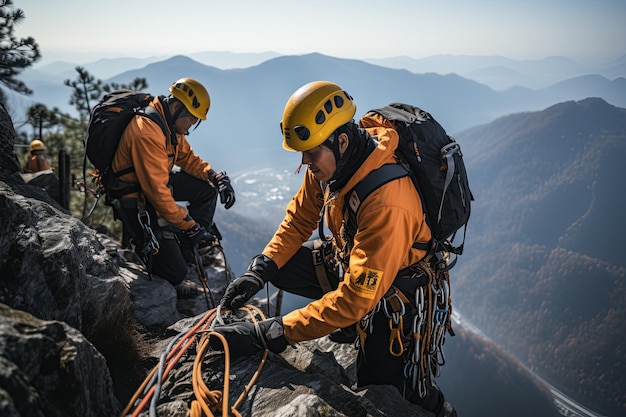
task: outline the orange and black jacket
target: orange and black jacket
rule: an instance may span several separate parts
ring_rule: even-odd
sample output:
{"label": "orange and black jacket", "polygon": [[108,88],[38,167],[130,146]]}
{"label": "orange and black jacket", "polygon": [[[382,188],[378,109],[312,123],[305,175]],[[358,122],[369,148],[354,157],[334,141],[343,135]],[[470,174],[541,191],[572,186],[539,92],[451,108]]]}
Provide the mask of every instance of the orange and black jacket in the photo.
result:
{"label": "orange and black jacket", "polygon": [[[174,165],[179,166],[184,172],[203,180],[208,180],[208,175],[211,165],[194,153],[190,145],[183,134],[176,133],[177,147],[166,137],[158,123],[142,116],[135,116],[126,128],[122,136],[112,163],[112,172],[118,172],[133,166],[133,171],[119,177],[121,181],[139,185],[145,198],[152,204],[158,215],[180,230],[187,230],[193,226],[194,220],[189,217],[186,209],[177,205],[168,186],[170,172]],[[163,107],[158,96],[149,104],[158,111],[165,120]]]}
{"label": "orange and black jacket", "polygon": [[[372,310],[390,288],[399,270],[415,264],[426,255],[425,251],[412,248],[413,242],[428,242],[432,236],[426,222],[420,199],[410,177],[404,177],[379,187],[362,202],[357,214],[357,230],[344,276],[337,289],[328,293],[304,307],[286,314],[283,318],[285,336],[290,343],[314,339],[329,334],[335,330],[355,323]],[[263,252],[275,262],[280,269],[289,260],[316,229],[321,209],[324,205],[326,224],[333,235],[335,244],[341,249],[345,244],[342,239],[342,222],[348,222],[348,211],[343,209],[347,194],[371,171],[383,165],[396,162],[394,152],[398,145],[398,134],[392,128],[382,126],[382,120],[361,120],[368,126],[377,126],[367,128],[368,133],[378,138],[378,146],[367,158],[344,187],[334,193],[324,190],[308,169],[302,185],[287,207],[285,217]],[[323,201],[317,197],[324,194]]]}
{"label": "orange and black jacket", "polygon": [[25,167],[24,170],[25,173],[34,173],[51,169],[50,165],[45,159],[43,155],[39,154],[32,154]]}

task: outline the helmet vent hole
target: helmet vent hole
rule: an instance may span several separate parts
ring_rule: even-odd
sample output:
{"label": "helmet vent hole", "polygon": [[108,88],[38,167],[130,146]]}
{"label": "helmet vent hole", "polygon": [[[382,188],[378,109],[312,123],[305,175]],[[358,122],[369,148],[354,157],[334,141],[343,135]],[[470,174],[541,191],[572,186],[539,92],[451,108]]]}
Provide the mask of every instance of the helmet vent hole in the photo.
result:
{"label": "helmet vent hole", "polygon": [[335,105],[337,108],[341,108],[343,106],[344,102],[343,98],[339,96],[334,96],[333,98]]}
{"label": "helmet vent hole", "polygon": [[304,141],[308,139],[310,135],[310,133],[309,129],[304,126],[300,125],[294,126],[294,130],[299,139]]}
{"label": "helmet vent hole", "polygon": [[315,120],[315,121],[318,125],[321,124],[323,124],[325,120],[325,115],[323,111],[321,110],[320,109],[316,115]]}
{"label": "helmet vent hole", "polygon": [[324,103],[324,109],[327,111],[325,112],[329,114],[331,113],[333,109],[332,102],[329,100]]}

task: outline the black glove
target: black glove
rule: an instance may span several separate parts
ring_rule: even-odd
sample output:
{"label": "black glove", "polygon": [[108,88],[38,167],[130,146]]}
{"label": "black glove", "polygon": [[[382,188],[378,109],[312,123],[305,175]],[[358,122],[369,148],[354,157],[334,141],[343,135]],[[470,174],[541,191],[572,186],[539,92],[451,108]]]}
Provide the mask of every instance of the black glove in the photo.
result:
{"label": "black glove", "polygon": [[224,295],[220,301],[220,306],[233,310],[238,308],[245,304],[249,299],[262,289],[266,282],[270,281],[276,274],[278,269],[273,260],[265,255],[257,255],[252,261],[248,268],[247,272],[229,284],[225,291]]}
{"label": "black glove", "polygon": [[229,178],[226,174],[226,172],[220,172],[215,175],[215,182],[216,180],[221,203],[224,204],[225,209],[228,209],[234,205],[235,201],[235,193]]}
{"label": "black glove", "polygon": [[182,232],[186,240],[186,245],[193,247],[202,247],[208,244],[212,240],[212,236],[208,233],[206,229],[198,223],[194,223],[194,224],[191,228],[187,230]]}
{"label": "black glove", "polygon": [[[283,331],[282,317],[278,316],[264,321],[253,323],[245,321],[215,327],[215,331],[223,335],[228,343],[230,352],[233,357],[248,356],[252,355],[267,348],[274,353],[279,353],[284,351],[288,344]],[[222,342],[216,337],[211,337],[209,343],[212,349],[217,350],[223,350]]]}
{"label": "black glove", "polygon": [[243,305],[253,296],[262,289],[265,284],[262,278],[255,273],[247,272],[229,284],[225,291],[224,295],[220,301],[220,306],[235,310]]}

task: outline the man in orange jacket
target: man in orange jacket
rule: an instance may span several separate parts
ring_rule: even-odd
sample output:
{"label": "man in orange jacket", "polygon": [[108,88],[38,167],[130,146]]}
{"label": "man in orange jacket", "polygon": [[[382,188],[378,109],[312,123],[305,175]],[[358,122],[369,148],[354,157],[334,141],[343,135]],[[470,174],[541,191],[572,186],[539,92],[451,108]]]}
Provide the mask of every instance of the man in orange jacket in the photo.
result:
{"label": "man in orange jacket", "polygon": [[[379,127],[361,128],[352,120],[357,110],[352,98],[335,83],[319,81],[303,85],[290,98],[285,107],[281,124],[284,149],[302,152],[302,164],[308,167],[301,187],[288,205],[284,219],[262,253],[253,258],[247,272],[230,284],[220,304],[223,308],[236,309],[241,306],[268,282],[283,290],[316,300],[281,317],[275,317],[256,324],[244,322],[221,326],[214,329],[227,337],[232,355],[248,355],[266,347],[278,353],[291,344],[324,336],[368,318],[370,325],[360,331],[360,348],[357,361],[357,385],[393,384],[406,398],[439,416],[443,415],[444,397],[435,385],[429,383],[426,392],[417,393],[404,375],[406,359],[394,353],[389,341],[393,340],[388,319],[378,306],[388,298],[393,285],[406,294],[402,310],[407,313],[404,323],[412,322],[409,312],[416,288],[424,283],[414,274],[399,274],[425,257],[426,251],[412,247],[415,242],[429,242],[431,238],[419,196],[410,177],[406,176],[389,182],[373,191],[361,204],[357,214],[357,230],[351,235],[346,227],[351,190],[371,172],[385,164],[397,163],[393,153],[398,145],[398,135],[391,125],[384,126],[384,122],[371,124]],[[317,228],[322,215],[333,237],[320,246],[311,244],[308,239]],[[212,343],[216,349],[221,347],[217,340]],[[339,272],[339,263],[343,270],[343,278]]]}
{"label": "man in orange jacket", "polygon": [[38,139],[36,139],[31,142],[29,146],[31,155],[24,169],[24,173],[35,173],[51,169],[50,165],[46,159],[46,148],[43,142]]}
{"label": "man in orange jacket", "polygon": [[[187,273],[187,262],[178,242],[179,238],[189,247],[206,245],[219,237],[213,222],[218,193],[226,209],[230,208],[235,202],[235,193],[226,172],[214,172],[212,165],[195,154],[186,138],[190,128],[205,119],[210,106],[210,97],[204,86],[193,78],[181,78],[169,87],[170,96],[156,96],[150,105],[165,122],[168,132],[167,139],[158,122],[146,117],[135,116],[124,131],[112,163],[114,181],[108,188],[107,193],[121,201],[125,231],[137,239],[136,251],[141,251],[148,239],[138,218],[139,208],[137,202],[145,203],[145,209],[150,221],[150,226],[159,244],[159,250],[150,260],[149,270],[176,286],[181,283]],[[189,201],[188,207],[181,207],[176,201]],[[174,164],[180,168],[181,172],[173,173]]]}

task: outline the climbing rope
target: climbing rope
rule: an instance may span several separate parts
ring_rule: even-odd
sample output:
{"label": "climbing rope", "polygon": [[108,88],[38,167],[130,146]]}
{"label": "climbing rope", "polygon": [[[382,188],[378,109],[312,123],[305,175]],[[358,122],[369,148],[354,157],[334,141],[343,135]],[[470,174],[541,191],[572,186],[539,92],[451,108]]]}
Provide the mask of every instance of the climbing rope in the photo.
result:
{"label": "climbing rope", "polygon": [[192,253],[197,274],[200,282],[203,288],[203,291],[207,305],[207,309],[213,308],[216,304],[213,293],[208,284],[208,277],[202,263],[202,256],[207,254],[209,250],[216,249],[221,252],[224,263],[224,270],[226,281],[226,285],[230,284],[231,280],[230,272],[225,252],[218,240],[214,240],[208,248],[208,250],[205,247],[202,254],[197,247],[192,248]]}
{"label": "climbing rope", "polygon": [[[195,400],[191,402],[190,417],[213,417],[220,412],[225,417],[231,415],[241,417],[237,409],[244,400],[256,381],[265,363],[269,350],[265,350],[260,363],[256,371],[233,406],[229,408],[230,353],[227,341],[221,334],[213,330],[216,323],[224,323],[219,306],[211,310],[171,340],[160,358],[159,364],[155,366],[142,383],[120,415],[122,417],[130,416],[137,417],[150,403],[150,417],[156,417],[156,411],[162,386],[171,370],[185,353],[193,344],[197,342],[196,356],[194,362],[192,374],[192,384]],[[224,384],[223,391],[209,389],[202,379],[202,366],[203,360],[208,350],[210,337],[217,337],[223,345],[224,355]],[[254,306],[248,305],[237,310],[246,312],[253,322],[266,319],[261,310]]]}
{"label": "climbing rope", "polygon": [[202,285],[205,298],[207,305],[207,309],[210,309],[216,305],[212,290],[208,287],[208,277],[206,271],[203,266],[201,257],[198,249],[196,245],[192,249],[197,274]]}
{"label": "climbing rope", "polygon": [[[196,400],[192,402],[190,412],[190,417],[214,416],[213,411],[217,411],[221,410],[224,417],[228,416],[227,410],[229,389],[230,371],[230,356],[227,341],[222,335],[210,329],[201,336],[193,370],[192,383]],[[225,360],[224,379],[224,387],[223,394],[219,391],[209,389],[202,379],[202,368],[203,358],[209,345],[209,337],[216,336],[222,343],[224,347]],[[235,403],[230,409],[230,412],[237,417],[241,417],[236,408],[241,404],[256,381],[264,364],[268,354],[267,348],[264,353],[259,366]],[[253,306],[248,306],[245,309],[253,322],[258,321],[253,312],[258,314],[260,319],[263,320],[264,316],[260,309]]]}

